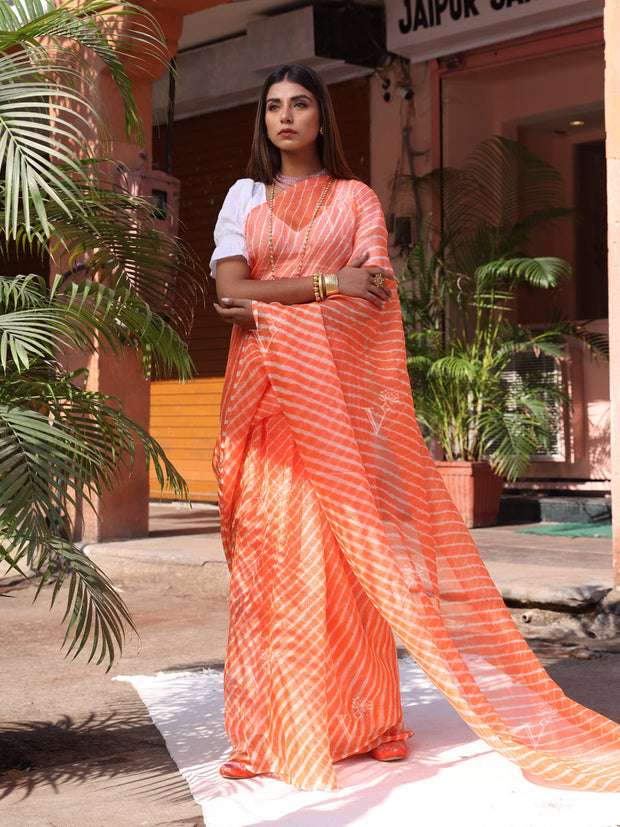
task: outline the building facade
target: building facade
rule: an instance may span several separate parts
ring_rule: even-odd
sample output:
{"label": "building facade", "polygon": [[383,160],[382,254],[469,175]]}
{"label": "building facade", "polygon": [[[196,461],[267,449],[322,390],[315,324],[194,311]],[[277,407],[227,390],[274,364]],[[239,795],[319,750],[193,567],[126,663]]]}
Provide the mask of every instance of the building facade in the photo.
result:
{"label": "building facade", "polygon": [[[181,230],[207,265],[211,253],[213,225],[228,186],[244,173],[258,92],[264,75],[278,63],[302,61],[319,70],[331,87],[347,153],[354,170],[376,190],[385,208],[395,269],[398,274],[414,235],[416,203],[410,187],[399,185],[399,174],[422,174],[440,165],[459,166],[479,141],[496,134],[521,142],[563,172],[568,202],[578,208],[578,221],[567,221],[549,238],[546,253],[570,260],[574,276],[551,302],[573,320],[589,320],[596,331],[608,332],[606,214],[604,9],[601,0],[449,0],[386,0],[386,6],[358,5],[344,13],[339,5],[304,6],[290,11],[260,0],[248,0],[241,9],[235,4],[218,6],[185,16],[177,56],[178,81],[174,93],[174,118],[170,117],[168,77],[159,78],[154,87],[153,165],[179,179]],[[151,390],[151,429],[188,481],[194,500],[214,500],[216,490],[211,468],[229,332],[208,303],[197,315],[190,347],[198,372],[196,382],[182,386],[173,381],[153,383]],[[559,425],[554,451],[532,463],[526,486],[608,492],[611,478],[609,368],[574,344],[565,378],[574,404]],[[518,310],[520,321],[536,324],[554,309],[535,295],[522,295]]]}

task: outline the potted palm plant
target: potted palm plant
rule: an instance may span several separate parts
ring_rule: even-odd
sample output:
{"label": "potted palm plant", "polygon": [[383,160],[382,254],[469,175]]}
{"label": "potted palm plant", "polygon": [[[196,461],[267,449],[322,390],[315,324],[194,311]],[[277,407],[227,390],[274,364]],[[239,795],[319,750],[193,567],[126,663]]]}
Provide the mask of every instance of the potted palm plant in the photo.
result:
{"label": "potted palm plant", "polygon": [[578,337],[595,353],[606,354],[606,339],[552,311],[546,323],[535,328],[519,322],[515,303],[521,289],[555,290],[570,273],[569,264],[560,258],[533,256],[538,231],[571,212],[564,207],[562,179],[556,170],[518,144],[495,136],[479,145],[462,169],[435,171],[413,184],[429,190],[442,206],[439,224],[430,213],[422,224],[420,237],[407,259],[400,285],[400,292],[410,378],[417,417],[428,439],[444,456],[438,466],[469,527],[495,524],[504,479],[515,480],[524,476],[535,454],[547,452],[557,431],[557,421],[569,400],[558,371],[547,369],[568,360],[567,337]]}

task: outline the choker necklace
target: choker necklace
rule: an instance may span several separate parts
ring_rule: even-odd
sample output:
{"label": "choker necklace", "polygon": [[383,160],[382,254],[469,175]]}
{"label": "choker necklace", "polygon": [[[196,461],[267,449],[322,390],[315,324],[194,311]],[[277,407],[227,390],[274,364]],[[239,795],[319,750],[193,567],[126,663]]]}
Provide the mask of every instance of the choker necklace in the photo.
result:
{"label": "choker necklace", "polygon": [[327,174],[327,170],[324,168],[319,171],[306,176],[296,177],[283,175],[279,170],[274,177],[274,182],[283,189],[297,184],[303,181]]}

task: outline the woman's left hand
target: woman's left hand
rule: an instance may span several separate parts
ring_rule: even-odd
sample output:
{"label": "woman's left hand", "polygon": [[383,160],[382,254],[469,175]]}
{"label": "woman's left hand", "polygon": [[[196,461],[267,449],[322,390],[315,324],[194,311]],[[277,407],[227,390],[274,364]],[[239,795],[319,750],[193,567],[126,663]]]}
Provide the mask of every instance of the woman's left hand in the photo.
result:
{"label": "woman's left hand", "polygon": [[255,322],[252,310],[252,301],[249,299],[243,299],[221,298],[218,303],[214,303],[214,308],[222,320],[229,324],[236,324],[245,329],[255,329]]}

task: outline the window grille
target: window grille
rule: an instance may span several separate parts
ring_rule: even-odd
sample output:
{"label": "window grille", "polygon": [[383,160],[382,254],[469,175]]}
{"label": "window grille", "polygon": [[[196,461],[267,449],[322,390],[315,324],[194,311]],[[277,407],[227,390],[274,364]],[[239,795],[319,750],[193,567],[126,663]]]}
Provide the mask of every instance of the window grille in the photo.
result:
{"label": "window grille", "polygon": [[[515,354],[501,374],[511,390],[516,402],[517,394],[529,384],[535,383],[538,387],[542,384],[556,389],[562,385],[562,377],[560,368],[555,358],[545,354],[538,354],[531,350]],[[536,454],[537,458],[562,459],[564,454],[563,423],[563,413],[562,406],[557,399],[551,399],[551,405],[554,413],[555,429],[547,449],[540,449]]]}

